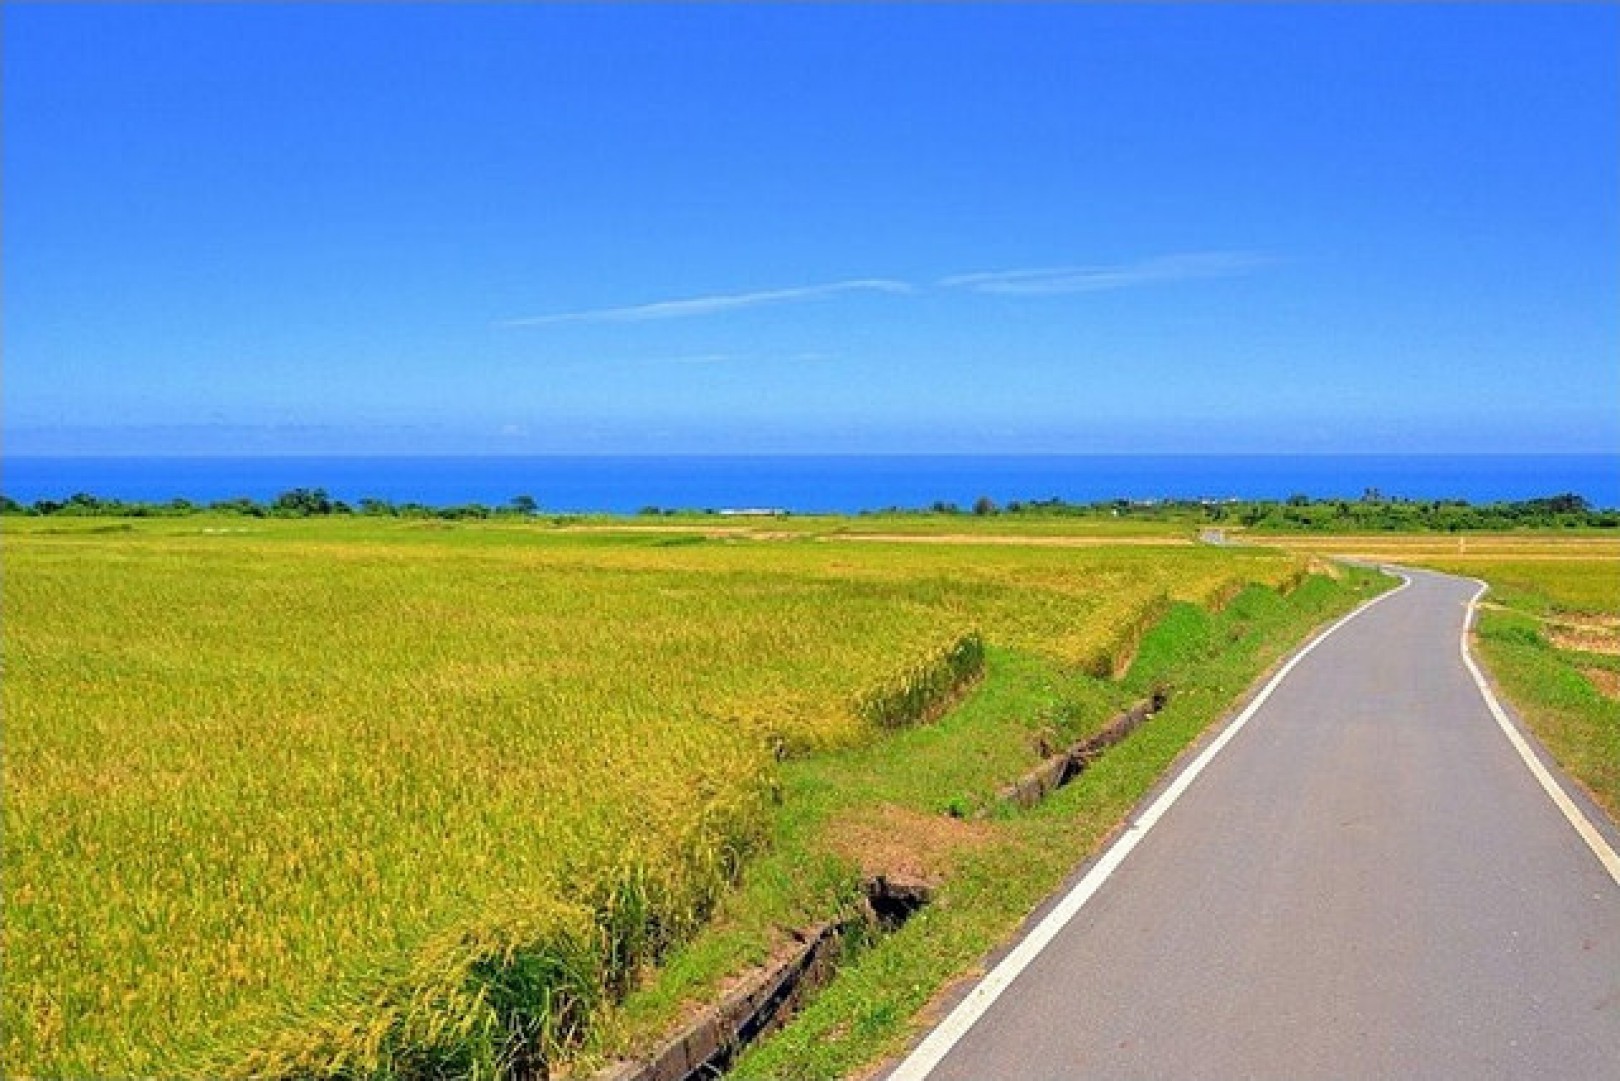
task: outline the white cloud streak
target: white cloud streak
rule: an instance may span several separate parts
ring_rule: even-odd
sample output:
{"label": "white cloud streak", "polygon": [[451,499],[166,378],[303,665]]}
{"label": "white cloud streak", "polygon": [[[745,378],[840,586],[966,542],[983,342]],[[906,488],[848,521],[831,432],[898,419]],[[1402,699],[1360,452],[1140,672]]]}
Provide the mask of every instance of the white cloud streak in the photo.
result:
{"label": "white cloud streak", "polygon": [[[1164,255],[1125,264],[1018,269],[954,275],[937,280],[935,288],[1008,296],[1052,296],[1134,288],[1199,279],[1241,276],[1276,260],[1262,252],[1216,251]],[[816,300],[849,293],[915,294],[919,288],[903,280],[866,278],[829,283],[732,294],[720,294],[652,302],[638,305],[580,310],[509,319],[495,325],[514,328],[580,324],[632,323],[704,316],[757,307]]]}
{"label": "white cloud streak", "polygon": [[578,323],[613,323],[650,321],[707,315],[761,306],[819,299],[845,293],[866,292],[901,294],[913,292],[913,287],[908,283],[886,279],[855,279],[831,283],[737,294],[727,294],[661,301],[632,306],[583,310],[512,319],[499,324],[506,327],[526,327]]}
{"label": "white cloud streak", "polygon": [[1121,265],[1021,269],[950,276],[937,282],[941,287],[965,289],[985,294],[1036,296],[1057,295],[1123,289],[1198,279],[1229,277],[1245,274],[1272,261],[1270,257],[1255,252],[1203,252],[1166,255]]}

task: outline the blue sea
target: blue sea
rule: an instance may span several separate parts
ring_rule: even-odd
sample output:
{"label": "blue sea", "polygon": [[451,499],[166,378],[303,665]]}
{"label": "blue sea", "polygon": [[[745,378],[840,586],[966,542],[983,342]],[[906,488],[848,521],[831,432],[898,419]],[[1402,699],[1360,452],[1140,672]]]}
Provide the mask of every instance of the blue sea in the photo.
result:
{"label": "blue sea", "polygon": [[967,507],[981,495],[1002,503],[1055,498],[1069,501],[1260,498],[1281,500],[1298,493],[1318,498],[1357,498],[1372,487],[1388,498],[1505,501],[1574,492],[1600,508],[1620,508],[1620,455],[1312,456],[947,456],[495,457],[7,458],[0,466],[0,492],[26,503],[84,492],[106,498],[159,502],[181,497],[200,503],[245,496],[264,502],[289,488],[320,488],[351,504],[365,497],[442,506],[475,502],[500,506],[520,494],[532,495],[545,511],[631,513],[645,507],[696,509],[770,508],[805,513],[924,507],[941,500]]}

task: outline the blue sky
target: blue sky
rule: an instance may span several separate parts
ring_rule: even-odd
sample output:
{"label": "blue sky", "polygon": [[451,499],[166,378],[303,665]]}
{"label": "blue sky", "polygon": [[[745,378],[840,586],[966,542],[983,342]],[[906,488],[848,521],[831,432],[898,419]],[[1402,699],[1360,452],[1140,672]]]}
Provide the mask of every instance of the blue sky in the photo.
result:
{"label": "blue sky", "polygon": [[1567,452],[1620,450],[1620,5],[796,6],[4,5],[4,448],[10,454],[933,452]]}

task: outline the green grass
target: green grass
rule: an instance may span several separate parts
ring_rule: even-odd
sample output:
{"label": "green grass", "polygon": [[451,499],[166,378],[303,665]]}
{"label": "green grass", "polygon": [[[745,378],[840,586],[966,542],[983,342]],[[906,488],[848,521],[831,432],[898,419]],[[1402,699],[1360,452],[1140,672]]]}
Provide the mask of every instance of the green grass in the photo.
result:
{"label": "green grass", "polygon": [[1485,664],[1522,717],[1562,765],[1579,780],[1616,821],[1620,821],[1620,702],[1600,692],[1590,673],[1593,669],[1620,672],[1620,656],[1558,646],[1557,631],[1590,623],[1586,638],[1620,648],[1620,627],[1613,618],[1620,615],[1620,565],[1597,561],[1489,566],[1478,570],[1491,583],[1490,599],[1503,607],[1482,612],[1475,636]]}
{"label": "green grass", "polygon": [[[783,777],[787,800],[765,855],[750,866],[741,889],[724,902],[716,922],[617,1013],[602,1050],[614,1054],[651,1046],[687,1004],[711,999],[719,979],[740,964],[765,958],[784,927],[801,926],[848,911],[860,872],[901,871],[937,880],[937,900],[895,934],[860,949],[796,1022],[742,1059],[735,1075],[742,1078],[830,1078],[843,1076],[900,1047],[914,1029],[918,1012],[950,980],[972,970],[1090,852],[1094,852],[1176,757],[1260,672],[1318,624],[1388,584],[1364,574],[1342,583],[1313,576],[1286,598],[1267,588],[1243,589],[1219,613],[1178,602],[1144,636],[1128,677],[1118,683],[1063,668],[1025,651],[991,649],[988,677],[965,703],[935,726],[904,731],[891,739],[790,764]],[[1062,746],[1089,735],[1125,704],[1163,685],[1175,688],[1167,709],[1034,811],[1020,813],[993,804],[994,791],[1039,760],[1041,745]],[[963,822],[951,815],[982,811],[989,817]]]}
{"label": "green grass", "polygon": [[1485,663],[1508,698],[1559,762],[1582,782],[1613,819],[1620,821],[1620,703],[1599,693],[1580,667],[1601,667],[1620,671],[1614,657],[1593,657],[1556,648],[1546,639],[1539,621],[1523,612],[1510,610],[1482,612],[1476,636]]}
{"label": "green grass", "polygon": [[[494,1075],[520,1054],[567,1057],[648,967],[722,911],[773,872],[772,848],[821,805],[807,769],[855,767],[845,753],[926,745],[955,727],[888,730],[876,722],[927,714],[974,677],[982,638],[992,677],[1027,666],[1032,678],[1112,668],[1134,645],[1146,612],[1225,597],[1241,582],[1288,583],[1300,564],[1285,554],[1178,547],[873,543],[813,535],[784,539],[404,521],[265,521],[208,516],[172,520],[6,521],[5,637],[4,1066],[7,1076]],[[983,745],[984,773],[942,744],[937,800],[981,800],[1002,764],[1034,752]],[[782,871],[812,899],[848,893],[847,856],[833,851]],[[1055,682],[1047,724],[1071,729],[1116,687],[1086,691]],[[889,702],[875,719],[861,704]]]}

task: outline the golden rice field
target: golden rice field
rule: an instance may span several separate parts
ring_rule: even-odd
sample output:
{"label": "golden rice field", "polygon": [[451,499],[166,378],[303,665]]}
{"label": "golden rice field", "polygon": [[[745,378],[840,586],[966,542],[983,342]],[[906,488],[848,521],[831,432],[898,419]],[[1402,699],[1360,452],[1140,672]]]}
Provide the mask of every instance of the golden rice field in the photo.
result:
{"label": "golden rice field", "polygon": [[1277,538],[1269,543],[1312,553],[1352,555],[1371,560],[1416,565],[1487,580],[1498,595],[1506,594],[1513,599],[1550,604],[1572,612],[1620,613],[1620,536],[1529,534],[1402,535]]}
{"label": "golden rice field", "polygon": [[401,1061],[420,1073],[489,1074],[515,1034],[546,1052],[568,1046],[595,1007],[666,943],[690,933],[763,835],[775,795],[775,757],[880,737],[869,702],[959,647],[968,633],[1103,672],[1168,598],[1210,602],[1247,580],[1276,585],[1298,578],[1302,560],[1276,552],[1171,547],[862,543],[823,539],[714,539],[665,533],[573,533],[537,526],[271,522],[202,518],[122,524],[8,521],[5,540],[4,1033],[4,1076],[356,1075]]}

